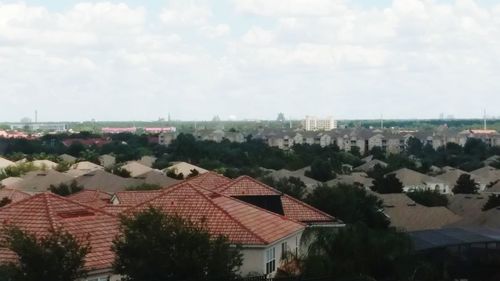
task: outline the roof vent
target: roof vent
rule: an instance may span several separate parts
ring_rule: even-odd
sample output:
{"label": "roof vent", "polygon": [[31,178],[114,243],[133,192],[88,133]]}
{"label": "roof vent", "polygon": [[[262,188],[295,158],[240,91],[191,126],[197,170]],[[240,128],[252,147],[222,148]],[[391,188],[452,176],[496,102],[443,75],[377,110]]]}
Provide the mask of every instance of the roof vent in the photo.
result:
{"label": "roof vent", "polygon": [[82,176],[87,177],[91,177],[95,175],[96,174],[90,173],[89,174],[85,174]]}
{"label": "roof vent", "polygon": [[408,203],[407,206],[413,206],[411,207],[417,206],[416,203]]}
{"label": "roof vent", "polygon": [[484,199],[484,197],[480,196],[478,197],[476,198],[478,199]]}
{"label": "roof vent", "polygon": [[58,216],[65,219],[68,218],[75,218],[82,217],[93,216],[94,214],[95,213],[88,211],[90,210],[83,209],[79,209],[81,210],[77,210],[62,212],[58,213]]}
{"label": "roof vent", "polygon": [[38,173],[37,176],[47,176],[47,174],[45,173]]}

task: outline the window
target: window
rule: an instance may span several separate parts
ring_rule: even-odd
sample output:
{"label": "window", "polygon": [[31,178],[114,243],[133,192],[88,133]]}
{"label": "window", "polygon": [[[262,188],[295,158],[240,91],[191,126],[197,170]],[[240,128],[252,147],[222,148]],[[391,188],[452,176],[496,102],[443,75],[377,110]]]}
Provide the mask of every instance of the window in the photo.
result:
{"label": "window", "polygon": [[287,242],[283,242],[281,245],[281,259],[284,259],[285,258],[288,251],[288,247]]}
{"label": "window", "polygon": [[266,275],[275,271],[275,249],[274,247],[267,250],[266,251]]}

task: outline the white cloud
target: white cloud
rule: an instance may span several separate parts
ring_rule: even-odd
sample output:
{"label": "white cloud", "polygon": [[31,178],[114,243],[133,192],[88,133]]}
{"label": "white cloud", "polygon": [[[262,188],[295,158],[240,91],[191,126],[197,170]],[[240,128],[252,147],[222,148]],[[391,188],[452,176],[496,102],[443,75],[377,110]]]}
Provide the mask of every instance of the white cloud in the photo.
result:
{"label": "white cloud", "polygon": [[331,114],[346,118],[377,117],[381,113],[389,117],[436,117],[441,111],[458,116],[473,116],[482,108],[499,103],[500,37],[500,4],[490,9],[472,0],[460,0],[450,3],[434,0],[396,0],[382,8],[363,8],[342,0],[233,0],[228,7],[226,2],[192,1],[173,1],[160,10],[110,2],[94,3],[80,3],[65,10],[55,11],[45,7],[26,4],[0,4],[0,82],[2,86],[0,120],[18,120],[36,107],[44,119],[153,119],[171,112],[175,118],[194,119],[209,119],[212,115],[273,118],[279,110],[296,117],[308,114]]}
{"label": "white cloud", "polygon": [[229,34],[231,29],[228,25],[224,24],[216,24],[218,25],[210,26],[205,26],[201,27],[201,30],[205,36],[212,39],[225,36]]}

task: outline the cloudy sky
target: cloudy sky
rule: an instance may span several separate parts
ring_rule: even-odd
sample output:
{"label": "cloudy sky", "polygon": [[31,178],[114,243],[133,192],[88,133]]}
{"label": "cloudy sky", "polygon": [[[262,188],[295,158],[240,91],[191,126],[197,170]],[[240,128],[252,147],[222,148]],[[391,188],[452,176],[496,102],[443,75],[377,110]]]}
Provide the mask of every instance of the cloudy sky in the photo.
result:
{"label": "cloudy sky", "polygon": [[440,113],[457,117],[480,117],[484,108],[492,115],[500,116],[500,4],[494,0],[276,0],[148,1],[132,0],[121,2],[29,0],[22,2],[0,0],[0,121],[16,121],[38,110],[40,120],[153,120],[170,115],[175,119],[196,120],[211,119],[215,114],[223,118],[246,118],[275,119],[278,112],[284,112],[286,117],[301,118],[307,114],[321,116],[332,115],[340,119],[384,118],[437,118]]}

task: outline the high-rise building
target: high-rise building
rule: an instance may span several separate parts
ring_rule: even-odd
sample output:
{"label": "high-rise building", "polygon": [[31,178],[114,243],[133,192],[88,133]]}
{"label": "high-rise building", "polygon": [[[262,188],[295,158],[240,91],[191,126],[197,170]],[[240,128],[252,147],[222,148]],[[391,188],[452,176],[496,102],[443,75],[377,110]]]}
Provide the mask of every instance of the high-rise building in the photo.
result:
{"label": "high-rise building", "polygon": [[305,130],[308,131],[329,131],[337,128],[337,122],[333,117],[329,116],[321,119],[316,117],[310,116],[306,116],[306,117],[303,121],[303,125]]}

